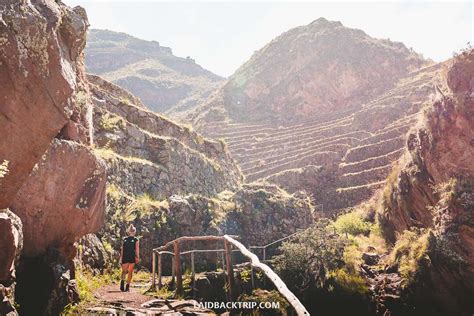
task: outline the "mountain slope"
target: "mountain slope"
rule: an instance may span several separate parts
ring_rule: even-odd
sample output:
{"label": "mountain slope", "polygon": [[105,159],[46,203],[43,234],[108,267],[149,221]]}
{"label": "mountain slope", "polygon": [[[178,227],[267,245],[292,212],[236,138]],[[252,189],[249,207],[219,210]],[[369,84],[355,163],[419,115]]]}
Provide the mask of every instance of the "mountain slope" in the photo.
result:
{"label": "mountain slope", "polygon": [[167,113],[177,118],[181,117],[184,112],[194,107],[204,99],[221,84],[222,78],[201,67],[190,58],[183,58],[174,56],[170,48],[161,46],[158,42],[141,40],[126,34],[105,30],[93,29],[89,31],[86,49],[86,65],[88,72],[99,75],[106,79],[111,81],[128,90],[140,98],[147,107],[154,111]]}
{"label": "mountain slope", "polygon": [[291,192],[305,190],[313,195],[320,207],[329,212],[354,205],[370,197],[384,182],[393,161],[397,160],[406,141],[405,134],[416,121],[418,113],[424,104],[435,91],[435,86],[444,87],[441,78],[442,64],[431,64],[401,44],[372,38],[361,31],[344,27],[341,23],[319,19],[309,25],[293,29],[281,35],[259,51],[231,77],[227,83],[190,117],[199,130],[209,137],[225,140],[233,157],[239,165],[248,182],[257,181],[268,181],[279,185]]}
{"label": "mountain slope", "polygon": [[426,60],[400,43],[372,38],[360,30],[345,27],[339,22],[334,22],[321,18],[308,25],[295,28],[282,34],[254,54],[248,62],[241,66],[213,98],[193,116],[195,122],[205,121],[220,113],[220,119],[227,117],[235,121],[265,121],[278,119],[288,121],[288,119],[315,118],[322,114],[355,108],[391,87],[396,81],[410,72],[427,64]]}

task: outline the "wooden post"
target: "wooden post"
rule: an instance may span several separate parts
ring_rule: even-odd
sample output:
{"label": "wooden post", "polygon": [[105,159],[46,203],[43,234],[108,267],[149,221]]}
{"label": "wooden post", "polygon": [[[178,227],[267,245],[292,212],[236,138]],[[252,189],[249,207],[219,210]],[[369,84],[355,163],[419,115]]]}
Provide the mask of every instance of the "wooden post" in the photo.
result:
{"label": "wooden post", "polygon": [[225,276],[226,266],[225,261],[225,257],[224,252],[221,252],[221,257],[223,272]]}
{"label": "wooden post", "polygon": [[[262,262],[265,262],[266,260],[266,248],[263,248],[263,258]],[[267,277],[263,276],[263,286],[266,287],[266,278]]]}
{"label": "wooden post", "polygon": [[158,253],[158,289],[161,289],[162,287],[162,255]]}
{"label": "wooden post", "polygon": [[[222,264],[223,274],[225,280],[227,272],[226,271],[225,254],[225,250],[221,251],[223,252],[220,252]],[[227,301],[232,301],[231,297],[230,296],[228,291],[226,291],[226,297]]]}
{"label": "wooden post", "polygon": [[225,250],[226,266],[228,282],[230,298],[233,300],[235,298],[233,294],[234,290],[234,276],[232,264],[232,246],[226,239],[224,242]]}
{"label": "wooden post", "polygon": [[172,259],[172,267],[171,265],[172,273],[172,278],[171,283],[174,284],[175,284],[175,273],[176,275],[175,268],[175,258],[173,254]]}
{"label": "wooden post", "polygon": [[174,244],[174,254],[175,264],[176,282],[177,280],[176,287],[176,294],[180,296],[183,294],[183,284],[181,267],[181,263],[179,245],[179,241],[175,241]]}
{"label": "wooden post", "polygon": [[153,250],[152,255],[152,289],[155,290],[156,288],[156,254]]}
{"label": "wooden post", "polygon": [[251,280],[252,290],[255,289],[255,285],[254,274],[254,269],[252,265],[250,263],[251,269]]}
{"label": "wooden post", "polygon": [[195,296],[195,267],[194,252],[192,252],[191,255],[191,267],[192,279],[193,295],[193,299]]}

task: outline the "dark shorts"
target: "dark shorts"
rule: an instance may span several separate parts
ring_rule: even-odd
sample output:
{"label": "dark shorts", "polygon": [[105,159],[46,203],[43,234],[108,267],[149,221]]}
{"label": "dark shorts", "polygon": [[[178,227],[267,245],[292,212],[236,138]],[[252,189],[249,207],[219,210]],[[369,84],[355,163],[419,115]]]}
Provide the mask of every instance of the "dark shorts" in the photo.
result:
{"label": "dark shorts", "polygon": [[123,258],[122,259],[122,264],[135,263],[135,258],[125,257]]}

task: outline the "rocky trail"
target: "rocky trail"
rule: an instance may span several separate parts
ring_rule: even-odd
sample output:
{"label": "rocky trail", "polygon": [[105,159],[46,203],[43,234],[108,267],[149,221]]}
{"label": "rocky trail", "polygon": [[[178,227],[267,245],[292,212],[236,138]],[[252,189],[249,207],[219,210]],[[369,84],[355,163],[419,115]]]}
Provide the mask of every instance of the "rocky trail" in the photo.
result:
{"label": "rocky trail", "polygon": [[140,282],[131,284],[130,292],[121,292],[118,284],[107,284],[98,289],[94,295],[96,302],[86,309],[86,315],[215,315],[213,311],[201,309],[194,305],[198,303],[193,300],[169,300],[145,294],[146,290],[150,288],[150,283]]}

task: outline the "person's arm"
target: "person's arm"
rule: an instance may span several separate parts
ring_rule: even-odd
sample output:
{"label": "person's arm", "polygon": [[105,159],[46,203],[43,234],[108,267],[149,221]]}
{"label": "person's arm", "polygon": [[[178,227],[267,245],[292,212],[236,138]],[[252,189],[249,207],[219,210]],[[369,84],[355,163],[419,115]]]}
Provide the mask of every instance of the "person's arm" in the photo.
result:
{"label": "person's arm", "polygon": [[140,260],[139,249],[139,240],[137,240],[136,245],[136,256],[135,261],[137,264]]}
{"label": "person's arm", "polygon": [[120,256],[119,261],[121,263],[122,262],[123,254],[123,242],[122,244],[120,252]]}

